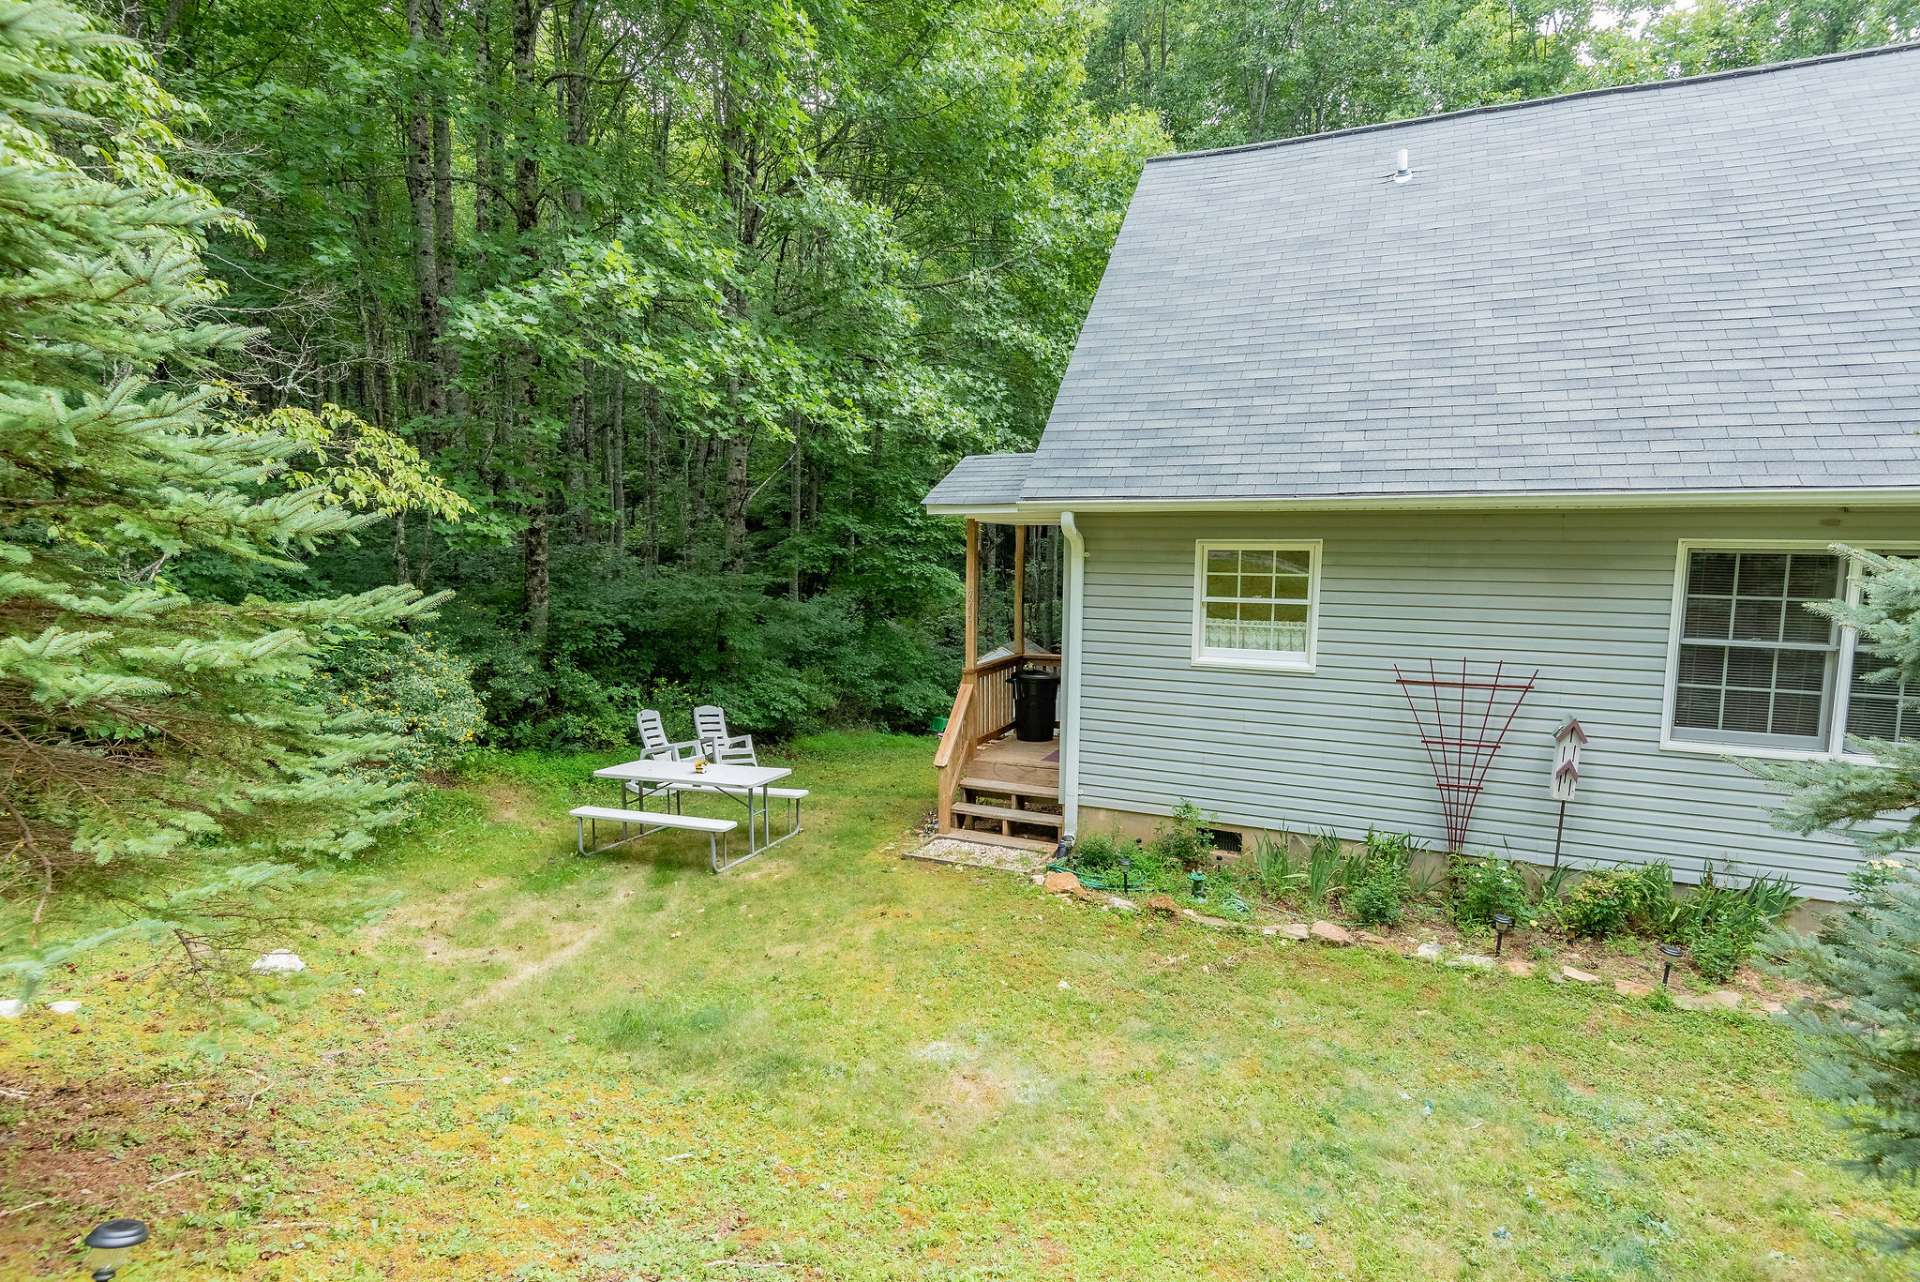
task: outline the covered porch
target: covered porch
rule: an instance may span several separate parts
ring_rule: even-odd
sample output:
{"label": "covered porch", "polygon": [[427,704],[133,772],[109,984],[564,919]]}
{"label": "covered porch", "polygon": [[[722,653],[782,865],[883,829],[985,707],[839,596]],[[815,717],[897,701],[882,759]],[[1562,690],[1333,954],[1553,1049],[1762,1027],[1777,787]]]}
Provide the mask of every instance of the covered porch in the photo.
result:
{"label": "covered porch", "polygon": [[938,774],[938,825],[941,833],[978,841],[1051,849],[1062,836],[1060,703],[1054,699],[1052,715],[1024,728],[1031,737],[1021,738],[1016,725],[1017,681],[1022,673],[1062,676],[1062,589],[1065,565],[1058,524],[1018,520],[1010,516],[966,518],[964,656],[955,696],[934,761]]}

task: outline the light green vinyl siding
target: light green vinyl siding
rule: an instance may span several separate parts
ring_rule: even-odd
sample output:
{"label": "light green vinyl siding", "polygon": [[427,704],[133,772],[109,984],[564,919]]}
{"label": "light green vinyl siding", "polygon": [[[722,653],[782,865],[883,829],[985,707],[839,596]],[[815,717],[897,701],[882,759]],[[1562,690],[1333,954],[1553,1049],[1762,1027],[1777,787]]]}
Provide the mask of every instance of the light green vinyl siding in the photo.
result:
{"label": "light green vinyl siding", "polygon": [[[1776,791],[1725,759],[1659,747],[1678,541],[1683,540],[1891,541],[1920,539],[1920,513],[1780,508],[1617,513],[1088,515],[1078,519],[1087,544],[1079,767],[1081,805],[1160,814],[1189,799],[1234,825],[1361,835],[1371,826],[1412,833],[1436,847],[1445,845],[1437,790],[1392,666],[1471,663],[1478,674],[1504,659],[1512,671],[1540,673],[1491,771],[1474,816],[1469,846],[1540,862],[1551,857],[1556,809],[1548,794],[1553,729],[1574,714],[1590,733],[1579,795],[1569,808],[1563,857],[1579,866],[1667,859],[1683,880],[1694,880],[1704,862],[1790,876],[1810,895],[1839,898],[1856,852],[1846,841],[1783,834],[1767,821]],[[1321,540],[1317,668],[1311,672],[1241,671],[1192,663],[1195,540]]]}

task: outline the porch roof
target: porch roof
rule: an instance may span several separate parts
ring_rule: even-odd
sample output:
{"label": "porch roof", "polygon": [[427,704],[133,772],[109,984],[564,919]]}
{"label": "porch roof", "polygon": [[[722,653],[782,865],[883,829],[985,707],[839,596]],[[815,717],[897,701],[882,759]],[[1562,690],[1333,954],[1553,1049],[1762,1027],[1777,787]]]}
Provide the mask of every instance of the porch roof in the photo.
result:
{"label": "porch roof", "polygon": [[984,509],[1013,508],[1020,498],[1034,455],[1029,453],[999,453],[964,457],[927,495],[923,503],[932,512],[974,512]]}

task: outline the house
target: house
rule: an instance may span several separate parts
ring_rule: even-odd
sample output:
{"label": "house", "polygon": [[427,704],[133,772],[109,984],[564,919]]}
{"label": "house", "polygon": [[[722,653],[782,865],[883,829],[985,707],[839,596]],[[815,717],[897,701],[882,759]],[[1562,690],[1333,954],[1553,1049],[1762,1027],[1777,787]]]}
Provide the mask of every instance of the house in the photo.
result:
{"label": "house", "polygon": [[1064,672],[1056,741],[1022,745],[1008,737],[1007,672],[1027,662],[1023,637],[981,660],[976,627],[940,760],[942,822],[1016,837],[1143,829],[1185,799],[1233,833],[1407,831],[1437,849],[1451,844],[1434,758],[1497,742],[1477,792],[1467,770],[1449,786],[1476,800],[1464,847],[1548,863],[1557,840],[1556,731],[1575,718],[1585,734],[1561,846],[1576,867],[1666,859],[1684,881],[1708,865],[1790,876],[1809,896],[1838,899],[1858,854],[1844,839],[1787,835],[1768,822],[1778,791],[1741,768],[1741,758],[1828,759],[1847,752],[1847,734],[1920,735],[1920,711],[1865,677],[1875,661],[1803,604],[1850,591],[1850,571],[1831,545],[1920,546],[1920,47],[1908,46],[1156,159],[1147,165],[1036,451],[966,458],[925,497],[928,511],[966,518],[972,571],[983,528],[1063,543],[1064,646],[1033,657]]}

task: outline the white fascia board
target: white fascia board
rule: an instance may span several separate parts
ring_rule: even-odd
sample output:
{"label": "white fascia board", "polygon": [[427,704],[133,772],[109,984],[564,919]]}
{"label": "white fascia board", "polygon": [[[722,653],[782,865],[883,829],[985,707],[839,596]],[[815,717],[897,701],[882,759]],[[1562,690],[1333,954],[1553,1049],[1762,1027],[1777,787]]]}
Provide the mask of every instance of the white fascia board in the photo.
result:
{"label": "white fascia board", "polygon": [[1620,510],[1699,506],[1920,507],[1919,488],[1854,490],[1770,489],[1649,491],[1528,494],[1396,495],[1237,499],[1157,499],[1021,500],[1017,509],[1024,518],[1054,521],[1066,507],[1077,513],[1137,513],[1422,510]]}

